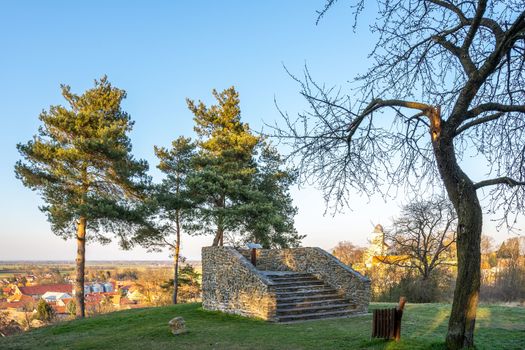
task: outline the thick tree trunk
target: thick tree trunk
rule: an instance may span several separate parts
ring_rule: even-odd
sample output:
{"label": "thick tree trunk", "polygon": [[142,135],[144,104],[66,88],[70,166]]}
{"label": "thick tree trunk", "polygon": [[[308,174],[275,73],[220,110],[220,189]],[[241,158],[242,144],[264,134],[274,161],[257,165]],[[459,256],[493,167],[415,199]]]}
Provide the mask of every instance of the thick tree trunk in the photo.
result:
{"label": "thick tree trunk", "polygon": [[212,246],[223,246],[223,241],[224,231],[222,227],[220,225],[217,229],[213,242]]}
{"label": "thick tree trunk", "polygon": [[[215,237],[214,236],[213,246],[223,246],[224,240],[224,218],[220,214],[217,220],[217,229]],[[225,196],[222,196],[218,203],[217,207],[221,208],[225,208],[226,205]]]}
{"label": "thick tree trunk", "polygon": [[180,220],[179,213],[177,213],[176,216],[176,238],[174,254],[174,279],[173,283],[174,289],[172,299],[173,304],[177,304],[178,302],[178,281],[179,269],[180,247]]}
{"label": "thick tree trunk", "polygon": [[77,229],[77,245],[76,268],[76,277],[74,289],[75,293],[76,311],[76,318],[85,318],[84,290],[85,261],[85,245],[86,227],[87,221],[85,217],[80,217],[78,222]]}
{"label": "thick tree trunk", "polygon": [[480,242],[482,223],[482,214],[480,206],[474,190],[474,198],[466,199],[463,197],[459,204],[458,219],[457,247],[458,263],[458,272],[451,315],[449,321],[449,325],[447,337],[447,347],[450,349],[460,349],[463,347],[472,347],[474,344],[474,331],[480,283]]}
{"label": "thick tree trunk", "polygon": [[434,151],[440,174],[446,188],[449,198],[453,204],[458,216],[457,248],[458,262],[458,271],[452,309],[450,317],[446,342],[448,349],[459,349],[474,346],[474,330],[480,283],[480,241],[482,225],[482,212],[473,182],[460,168],[456,159],[452,138],[447,135],[440,135],[433,140]]}

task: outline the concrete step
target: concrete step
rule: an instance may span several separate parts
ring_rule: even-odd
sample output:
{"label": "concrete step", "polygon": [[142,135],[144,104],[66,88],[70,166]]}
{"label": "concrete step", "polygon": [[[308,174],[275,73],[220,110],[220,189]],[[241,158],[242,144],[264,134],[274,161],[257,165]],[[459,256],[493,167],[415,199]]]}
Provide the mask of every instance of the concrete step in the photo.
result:
{"label": "concrete step", "polygon": [[278,317],[292,315],[321,313],[339,311],[346,311],[356,309],[347,303],[340,303],[338,304],[333,304],[304,307],[290,308],[280,309],[278,305],[276,312]]}
{"label": "concrete step", "polygon": [[339,295],[337,291],[331,288],[323,287],[325,288],[312,288],[301,290],[286,291],[282,291],[280,290],[275,292],[276,294],[277,299],[285,298],[290,297],[313,296],[317,295],[321,295],[321,294],[334,296],[335,295]]}
{"label": "concrete step", "polygon": [[322,283],[318,284],[309,284],[305,285],[305,284],[286,286],[279,286],[271,285],[272,289],[276,292],[284,292],[305,291],[312,290],[329,289],[333,289],[326,286]]}
{"label": "concrete step", "polygon": [[350,305],[348,300],[341,298],[332,298],[328,297],[328,298],[325,297],[319,300],[309,301],[304,301],[302,300],[298,301],[286,302],[278,301],[277,305],[277,309],[297,308],[309,307],[313,307],[325,305],[330,305],[343,304]]}
{"label": "concrete step", "polygon": [[314,278],[312,279],[316,279],[318,278],[313,275],[308,273],[303,274],[301,272],[300,274],[296,274],[290,275],[292,274],[284,275],[270,275],[266,274],[267,277],[275,280],[290,279],[300,279],[304,278],[305,279],[309,279]]}
{"label": "concrete step", "polygon": [[277,272],[274,273],[270,272],[263,272],[265,275],[270,277],[271,278],[292,278],[311,277],[315,277],[314,275],[310,273],[294,272],[289,272],[285,273]]}
{"label": "concrete step", "polygon": [[261,273],[270,278],[274,279],[274,278],[278,279],[283,278],[293,278],[310,277],[314,277],[312,274],[308,273],[301,272],[281,271],[261,271]]}
{"label": "concrete step", "polygon": [[316,312],[310,313],[289,315],[283,316],[279,316],[276,318],[277,322],[297,322],[311,320],[330,318],[334,318],[347,317],[355,314],[355,311],[349,310],[337,310],[339,311],[321,312]]}
{"label": "concrete step", "polygon": [[301,285],[312,285],[312,286],[317,285],[321,285],[325,284],[321,281],[316,279],[311,279],[313,280],[290,280],[276,281],[272,281],[274,282],[273,286],[278,287],[285,287],[289,286],[291,287]]}
{"label": "concrete step", "polygon": [[325,293],[305,295],[293,295],[293,294],[281,296],[277,295],[277,303],[284,303],[282,304],[291,303],[311,302],[320,301],[334,299],[339,299],[341,296],[337,293]]}

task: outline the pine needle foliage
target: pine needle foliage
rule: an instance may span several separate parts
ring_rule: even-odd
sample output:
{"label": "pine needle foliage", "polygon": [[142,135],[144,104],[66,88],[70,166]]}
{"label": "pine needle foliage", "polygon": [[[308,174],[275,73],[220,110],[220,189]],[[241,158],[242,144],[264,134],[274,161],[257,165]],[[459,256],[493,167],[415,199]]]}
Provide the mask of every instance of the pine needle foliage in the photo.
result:
{"label": "pine needle foliage", "polygon": [[138,200],[142,198],[150,180],[146,173],[148,166],[145,160],[136,160],[131,153],[132,146],[128,134],[134,125],[129,116],[121,107],[121,103],[126,97],[126,92],[111,85],[106,76],[95,81],[95,86],[80,95],[73,93],[68,85],[61,85],[62,94],[68,105],[56,105],[41,113],[39,118],[42,123],[32,140],[16,145],[23,158],[15,164],[15,173],[25,186],[38,192],[45,203],[40,210],[46,214],[53,232],[64,239],[77,238],[77,283],[76,288],[77,304],[77,315],[84,316],[83,292],[85,253],[85,240],[91,240],[106,243],[110,241],[109,233],[117,236],[121,245],[125,248],[130,247],[129,236],[130,230],[140,226],[144,223]]}

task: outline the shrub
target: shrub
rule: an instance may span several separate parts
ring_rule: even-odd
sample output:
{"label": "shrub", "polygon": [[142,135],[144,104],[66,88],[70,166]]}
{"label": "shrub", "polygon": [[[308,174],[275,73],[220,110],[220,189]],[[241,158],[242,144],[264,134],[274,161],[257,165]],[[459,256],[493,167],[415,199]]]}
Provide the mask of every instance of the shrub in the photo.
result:
{"label": "shrub", "polygon": [[424,303],[448,301],[453,297],[453,278],[449,272],[444,270],[436,270],[431,276],[426,279],[423,279],[419,276],[408,274],[402,277],[398,282],[378,296],[378,301],[382,301],[397,302],[401,296],[405,296],[410,303]]}
{"label": "shrub", "polygon": [[43,299],[42,299],[37,303],[36,313],[34,317],[34,318],[44,322],[49,322],[53,321],[56,315],[54,309]]}
{"label": "shrub", "polygon": [[516,301],[525,301],[525,266],[521,266],[514,261],[510,259],[508,266],[501,268],[499,272],[495,276],[493,283],[488,284],[483,284],[481,287],[480,296],[482,300],[489,301],[503,301],[507,302]]}

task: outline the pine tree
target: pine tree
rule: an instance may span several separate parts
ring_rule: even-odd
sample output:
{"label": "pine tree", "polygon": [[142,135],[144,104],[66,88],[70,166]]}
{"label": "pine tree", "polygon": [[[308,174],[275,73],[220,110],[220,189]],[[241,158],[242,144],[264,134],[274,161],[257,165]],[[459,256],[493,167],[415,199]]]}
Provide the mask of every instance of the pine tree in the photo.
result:
{"label": "pine tree", "polygon": [[54,233],[65,239],[75,237],[77,245],[75,295],[77,317],[85,317],[84,301],[85,247],[86,240],[96,240],[103,243],[109,242],[110,238],[103,233],[112,233],[120,238],[121,245],[125,248],[129,246],[128,234],[143,224],[143,216],[135,201],[140,198],[149,181],[146,172],[148,167],[145,161],[135,159],[131,154],[131,142],[127,135],[131,131],[133,124],[129,116],[121,107],[121,102],[126,96],[125,91],[113,87],[104,75],[99,81],[95,81],[95,86],[81,95],[73,94],[69,86],[62,85],[62,94],[70,106],[50,106],[49,111],[43,111],[39,118],[42,124],[33,140],[16,146],[25,161],[18,161],[15,167],[16,176],[28,187],[39,192],[46,204],[40,208],[46,214]]}
{"label": "pine tree", "polygon": [[[195,224],[189,228],[192,233],[214,234],[213,245],[223,245],[225,234],[235,243],[254,241],[266,247],[285,247],[298,245],[303,236],[298,235],[294,227],[294,217],[296,212],[288,191],[289,187],[295,180],[294,173],[282,168],[283,162],[276,150],[250,131],[248,124],[241,121],[240,102],[238,92],[232,87],[220,92],[212,90],[218,104],[208,107],[202,102],[196,103],[187,99],[189,109],[194,113],[195,129],[198,136],[196,143],[198,152],[194,160],[194,171],[188,178],[188,187],[192,193],[195,210]],[[258,151],[260,156],[256,158]]]}
{"label": "pine tree", "polygon": [[257,242],[265,248],[284,248],[298,246],[305,236],[298,234],[294,226],[294,218],[297,213],[297,208],[293,204],[289,189],[296,180],[296,173],[284,167],[284,161],[274,146],[261,140],[258,146],[259,156],[257,163],[257,171],[253,178],[253,188],[248,194],[251,198],[243,205],[244,228],[245,233],[242,242]]}
{"label": "pine tree", "polygon": [[172,303],[177,305],[180,255],[180,247],[182,228],[191,224],[194,203],[192,195],[188,189],[187,180],[193,169],[193,161],[195,157],[195,145],[189,138],[180,137],[173,141],[170,149],[155,146],[155,153],[160,161],[158,168],[167,176],[156,188],[151,209],[159,226],[154,230],[139,230],[134,240],[143,246],[155,251],[159,251],[166,247],[170,249],[173,255],[174,270]]}
{"label": "pine tree", "polygon": [[211,91],[219,104],[208,107],[201,101],[197,104],[191,100],[187,99],[188,107],[194,113],[195,131],[198,136],[197,145],[199,152],[196,162],[196,174],[191,178],[190,185],[193,192],[200,196],[198,210],[198,214],[201,226],[194,230],[203,233],[209,233],[213,230],[214,236],[213,245],[223,245],[225,231],[236,231],[241,226],[242,216],[239,210],[250,188],[252,179],[256,171],[256,165],[253,155],[260,138],[250,132],[248,124],[241,122],[240,97],[232,86],[222,92]]}

